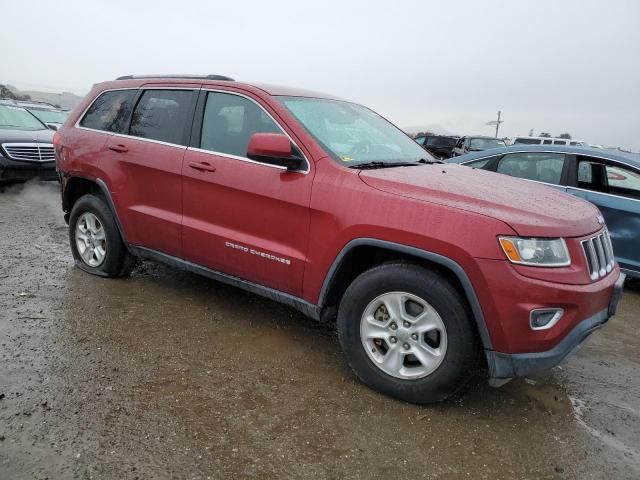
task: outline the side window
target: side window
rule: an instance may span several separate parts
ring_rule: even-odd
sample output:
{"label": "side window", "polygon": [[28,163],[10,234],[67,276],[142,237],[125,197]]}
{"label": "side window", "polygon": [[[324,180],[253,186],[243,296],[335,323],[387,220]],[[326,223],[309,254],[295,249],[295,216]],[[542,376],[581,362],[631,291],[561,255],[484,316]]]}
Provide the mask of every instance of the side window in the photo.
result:
{"label": "side window", "polygon": [[640,173],[618,166],[610,165],[606,165],[606,172],[610,192],[613,193],[640,199]]}
{"label": "side window", "polygon": [[552,144],[552,141],[547,139],[546,138],[543,142],[543,144],[547,145]]}
{"label": "side window", "polygon": [[133,106],[133,102],[137,92],[134,88],[127,90],[119,90],[106,92],[100,95],[89,108],[80,122],[80,126],[93,129],[116,133],[126,133],[127,122]]}
{"label": "side window", "polygon": [[415,140],[418,144],[423,145],[425,145],[425,140],[427,140],[427,138],[425,137],[419,137],[415,138]]}
{"label": "side window", "polygon": [[496,172],[520,178],[539,181],[559,185],[561,181],[562,172],[564,165],[564,154],[529,152],[531,153],[516,153],[507,155],[500,160]]}
{"label": "side window", "polygon": [[472,168],[479,169],[484,169],[484,168],[494,157],[490,157],[488,158],[466,163],[464,165]]}
{"label": "side window", "polygon": [[192,90],[146,90],[141,97],[133,113],[129,134],[133,136],[180,145],[186,145],[186,129],[192,110],[194,95]]}
{"label": "side window", "polygon": [[567,142],[563,140],[554,140],[553,143],[555,145],[566,145]]}
{"label": "side window", "polygon": [[640,199],[640,172],[636,172],[618,165],[613,165],[591,160],[580,160],[578,167],[578,186],[590,190],[610,193]]}
{"label": "side window", "polygon": [[254,133],[282,133],[282,131],[275,123],[256,103],[242,96],[231,94],[215,92],[208,92],[202,124],[200,148],[216,152],[242,157],[246,157],[249,140]]}
{"label": "side window", "polygon": [[578,169],[578,182],[581,183],[591,184],[593,182],[592,167],[592,163],[585,161],[580,161]]}

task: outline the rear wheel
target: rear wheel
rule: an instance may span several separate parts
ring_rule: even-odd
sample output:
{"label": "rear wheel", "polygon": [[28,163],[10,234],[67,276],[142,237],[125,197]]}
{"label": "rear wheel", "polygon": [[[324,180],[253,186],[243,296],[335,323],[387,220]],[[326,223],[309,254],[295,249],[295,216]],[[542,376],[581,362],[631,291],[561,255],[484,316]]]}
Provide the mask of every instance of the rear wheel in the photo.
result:
{"label": "rear wheel", "polygon": [[350,366],[363,382],[382,393],[413,403],[429,403],[441,401],[458,391],[472,375],[477,365],[478,340],[464,301],[453,286],[444,278],[419,266],[407,264],[389,264],[374,268],[362,274],[351,284],[345,293],[338,312],[338,329],[340,341]]}
{"label": "rear wheel", "polygon": [[77,266],[88,273],[109,277],[119,277],[128,275],[135,265],[136,259],[127,250],[123,242],[111,211],[100,197],[93,195],[84,195],[74,204],[69,219],[69,233],[71,248]]}

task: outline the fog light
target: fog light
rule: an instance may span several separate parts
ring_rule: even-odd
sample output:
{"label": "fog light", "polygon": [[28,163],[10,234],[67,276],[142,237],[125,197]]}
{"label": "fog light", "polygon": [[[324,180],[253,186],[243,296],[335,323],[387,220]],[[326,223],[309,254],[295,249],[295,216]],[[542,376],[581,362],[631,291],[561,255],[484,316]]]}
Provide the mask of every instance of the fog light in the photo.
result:
{"label": "fog light", "polygon": [[552,309],[538,309],[530,311],[530,327],[534,330],[542,330],[551,328],[559,321],[565,310],[558,308],[554,308]]}

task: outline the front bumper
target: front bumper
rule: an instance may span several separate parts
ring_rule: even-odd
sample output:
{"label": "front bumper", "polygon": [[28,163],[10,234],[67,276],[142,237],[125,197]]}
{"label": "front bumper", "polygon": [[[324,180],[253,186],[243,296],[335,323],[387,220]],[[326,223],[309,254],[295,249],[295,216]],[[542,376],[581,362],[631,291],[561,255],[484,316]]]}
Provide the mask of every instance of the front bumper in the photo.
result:
{"label": "front bumper", "polygon": [[561,342],[551,349],[543,352],[510,354],[493,351],[486,351],[490,378],[505,379],[533,374],[550,368],[560,363],[579,348],[592,332],[603,326],[615,313],[622,294],[626,274],[621,273],[614,285],[613,293],[607,307],[602,310],[578,323],[565,337]]}
{"label": "front bumper", "polygon": [[0,155],[0,181],[25,181],[34,178],[39,178],[45,180],[57,180],[58,178],[56,171],[55,161],[42,162],[20,161],[13,160]]}

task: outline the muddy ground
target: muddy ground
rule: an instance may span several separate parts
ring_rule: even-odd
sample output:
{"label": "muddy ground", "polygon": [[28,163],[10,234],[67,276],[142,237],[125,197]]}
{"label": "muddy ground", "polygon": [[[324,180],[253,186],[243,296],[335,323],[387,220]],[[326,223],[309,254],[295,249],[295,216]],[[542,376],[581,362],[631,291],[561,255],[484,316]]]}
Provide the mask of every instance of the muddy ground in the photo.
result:
{"label": "muddy ground", "polygon": [[374,479],[378,478],[531,479],[640,478],[640,286],[626,288],[619,314],[568,362],[542,376],[515,381],[497,390],[477,380],[455,399],[437,406],[419,407],[384,397],[359,384],[347,369],[334,332],[281,305],[195,275],[152,263],[143,263],[129,279],[109,280],[87,275],[73,267],[56,183],[11,187],[0,194],[0,479],[89,478],[101,479],[232,478]]}

